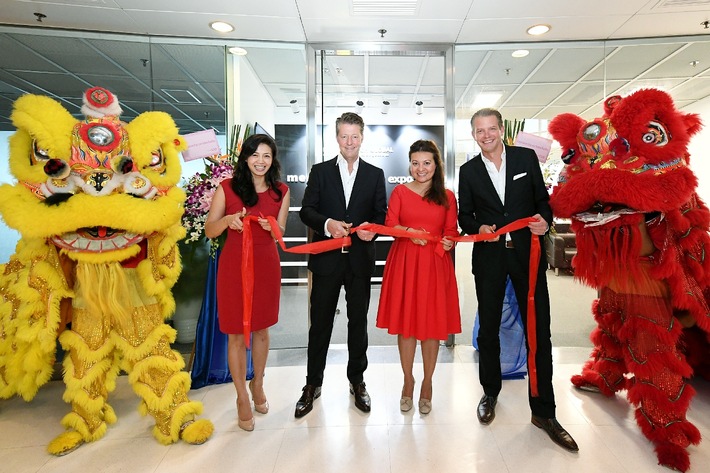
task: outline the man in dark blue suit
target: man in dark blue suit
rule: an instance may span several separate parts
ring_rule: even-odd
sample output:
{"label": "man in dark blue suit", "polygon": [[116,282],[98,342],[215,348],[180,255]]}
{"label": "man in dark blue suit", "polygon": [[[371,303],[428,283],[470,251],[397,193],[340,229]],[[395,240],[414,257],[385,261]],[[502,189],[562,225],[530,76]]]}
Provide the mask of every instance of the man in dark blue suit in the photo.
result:
{"label": "man in dark blue suit", "polygon": [[[476,112],[471,119],[472,134],[482,152],[460,167],[459,182],[459,225],[466,234],[491,233],[516,220],[527,217],[536,218],[528,227],[507,234],[503,237],[474,244],[472,256],[472,271],[474,275],[478,304],[480,327],[478,338],[479,354],[479,376],[484,394],[478,405],[477,417],[484,426],[493,421],[498,397],[502,385],[501,378],[499,331],[507,276],[510,276],[518,301],[527,336],[527,306],[529,262],[531,237],[542,239],[552,220],[549,198],[536,155],[531,149],[503,145],[503,121],[500,113],[493,109],[483,109]],[[529,396],[533,424],[546,432],[555,443],[570,451],[579,451],[576,442],[555,418],[555,403],[552,382],[552,351],[550,327],[550,306],[546,278],[546,266],[541,254],[534,297],[535,301],[537,350],[536,359],[539,396]]]}
{"label": "man in dark blue suit", "polygon": [[[348,359],[347,374],[356,407],[364,412],[370,412],[371,400],[365,386],[363,375],[368,363],[366,352],[368,346],[367,319],[370,297],[370,281],[375,265],[374,233],[362,229],[351,235],[352,243],[351,247],[310,256],[308,266],[312,274],[310,302],[310,321],[306,385],[296,405],[295,416],[302,417],[312,410],[314,400],[320,396],[328,348],[330,342],[340,289],[344,286],[346,294],[348,325]],[[383,170],[359,159],[359,154],[364,132],[364,122],[358,114],[347,112],[336,120],[336,132],[340,153],[334,159],[312,166],[303,199],[300,214],[301,220],[312,229],[314,242],[332,238],[342,238],[348,235],[351,228],[367,223],[383,224],[386,216],[386,194]]]}

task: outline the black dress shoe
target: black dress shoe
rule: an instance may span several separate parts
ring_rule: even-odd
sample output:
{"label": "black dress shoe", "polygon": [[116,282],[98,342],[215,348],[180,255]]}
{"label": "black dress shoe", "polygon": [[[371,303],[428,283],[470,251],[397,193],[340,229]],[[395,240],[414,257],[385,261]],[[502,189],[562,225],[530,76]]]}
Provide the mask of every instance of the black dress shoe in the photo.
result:
{"label": "black dress shoe", "polygon": [[360,410],[364,412],[369,413],[371,409],[371,399],[366,389],[364,381],[355,385],[350,384],[350,393],[354,396],[355,402],[355,406]]}
{"label": "black dress shoe", "polygon": [[554,442],[567,450],[574,452],[578,452],[579,448],[577,444],[571,436],[559,423],[555,418],[544,418],[532,415],[531,421],[533,425],[545,431]]}
{"label": "black dress shoe", "polygon": [[303,388],[303,392],[301,396],[296,405],[295,412],[295,417],[298,418],[302,417],[309,413],[312,409],[314,400],[321,396],[321,387],[312,385],[305,385]]}
{"label": "black dress shoe", "polygon": [[497,397],[484,394],[479,402],[477,410],[477,416],[480,423],[484,425],[488,425],[494,420],[495,416],[495,409],[497,402]]}

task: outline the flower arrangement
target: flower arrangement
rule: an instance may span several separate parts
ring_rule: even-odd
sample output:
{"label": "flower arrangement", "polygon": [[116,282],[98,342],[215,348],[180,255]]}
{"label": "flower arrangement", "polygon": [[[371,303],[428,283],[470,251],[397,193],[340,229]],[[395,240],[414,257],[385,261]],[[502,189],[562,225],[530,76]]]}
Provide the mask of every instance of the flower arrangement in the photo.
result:
{"label": "flower arrangement", "polygon": [[237,158],[241,148],[242,140],[249,136],[251,128],[249,124],[245,126],[243,139],[239,140],[241,125],[235,125],[232,130],[227,154],[219,156],[212,156],[205,158],[205,171],[196,173],[184,182],[184,187],[186,194],[182,224],[186,228],[187,235],[184,242],[189,244],[207,240],[210,245],[210,255],[214,256],[217,249],[221,246],[223,238],[211,239],[207,238],[204,233],[204,227],[214,194],[220,183],[224,180],[233,176]]}

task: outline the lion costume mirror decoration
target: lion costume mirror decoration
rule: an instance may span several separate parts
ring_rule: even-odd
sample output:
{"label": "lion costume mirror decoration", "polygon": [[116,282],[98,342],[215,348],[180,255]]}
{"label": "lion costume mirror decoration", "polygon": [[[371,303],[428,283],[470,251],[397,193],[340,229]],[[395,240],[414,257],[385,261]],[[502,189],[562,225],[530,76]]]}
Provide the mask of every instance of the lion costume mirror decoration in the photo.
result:
{"label": "lion costume mirror decoration", "polygon": [[140,400],[140,412],[155,417],[154,438],[168,445],[179,440],[198,445],[210,437],[214,428],[210,420],[194,418],[202,412],[202,404],[188,399],[190,380],[181,355],[170,348],[176,331],[164,322],[176,309],[171,290],[182,268],[176,243],[185,235],[180,223],[184,193],[177,185],[180,177],[179,153],[186,145],[170,115],[162,112],[144,112],[127,124],[118,119],[122,110],[114,93],[96,86],[84,92],[82,112],[87,118],[80,122],[52,98],[28,94],[16,100],[11,118],[17,130],[10,138],[10,171],[19,182],[0,186],[0,213],[7,224],[22,235],[12,258],[0,268],[0,397],[22,396],[28,402],[51,377],[59,339],[65,353],[63,364],[66,389],[63,398],[72,409],[61,421],[66,430],[49,443],[48,452],[57,455],[68,453],[83,443],[100,439],[117,417],[107,400],[122,369]]}
{"label": "lion costume mirror decoration", "polygon": [[687,447],[700,441],[700,432],[685,416],[695,391],[687,382],[692,373],[708,376],[708,334],[710,330],[710,213],[696,193],[697,179],[689,167],[688,142],[701,128],[699,116],[678,111],[668,93],[653,89],[642,89],[624,98],[615,96],[605,100],[603,117],[588,121],[572,114],[560,114],[550,122],[549,131],[562,146],[566,166],[550,200],[555,216],[570,218],[577,237],[577,255],[573,261],[575,277],[598,290],[599,297],[591,307],[598,327],[592,332],[593,353],[580,374],[572,378],[573,384],[583,390],[599,392],[608,397],[623,389],[635,409],[636,420],[644,435],[653,442],[660,464],[684,472],[691,466]]}

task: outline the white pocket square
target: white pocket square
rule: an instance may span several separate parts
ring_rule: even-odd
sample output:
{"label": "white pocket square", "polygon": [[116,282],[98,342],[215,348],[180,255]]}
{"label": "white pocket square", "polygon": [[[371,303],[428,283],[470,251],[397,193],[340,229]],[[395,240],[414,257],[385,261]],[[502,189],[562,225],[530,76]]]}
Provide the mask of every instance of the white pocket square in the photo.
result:
{"label": "white pocket square", "polygon": [[523,177],[527,175],[527,172],[525,172],[513,176],[513,180],[516,180]]}

